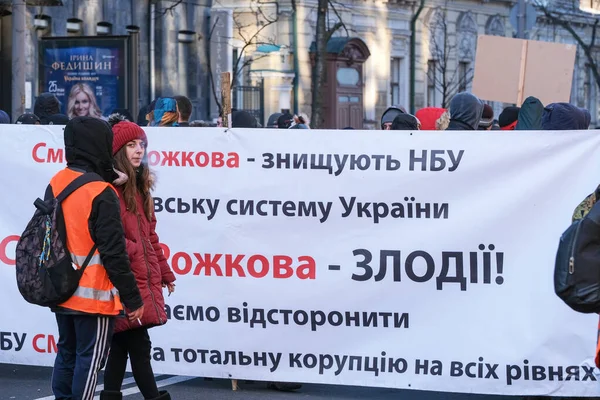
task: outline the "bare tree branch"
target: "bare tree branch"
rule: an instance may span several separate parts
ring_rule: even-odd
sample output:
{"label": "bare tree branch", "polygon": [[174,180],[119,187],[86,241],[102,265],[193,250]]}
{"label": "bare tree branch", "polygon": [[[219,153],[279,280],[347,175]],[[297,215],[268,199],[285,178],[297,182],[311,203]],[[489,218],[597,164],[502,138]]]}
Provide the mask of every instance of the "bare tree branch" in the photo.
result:
{"label": "bare tree branch", "polygon": [[441,101],[442,107],[446,107],[450,99],[463,88],[467,86],[473,80],[471,69],[462,73],[460,60],[457,60],[455,66],[452,59],[458,52],[459,45],[451,42],[448,27],[447,13],[445,9],[440,9],[432,20],[429,25],[430,35],[430,50],[432,57],[435,62],[433,66],[433,75],[428,78],[430,83],[441,93],[442,97]]}
{"label": "bare tree branch", "polygon": [[159,18],[166,15],[166,14],[170,14],[172,15],[174,10],[182,3],[185,1],[183,0],[170,0],[174,3],[173,4],[161,10],[157,10],[155,18]]}
{"label": "bare tree branch", "polygon": [[344,25],[342,22],[337,22],[336,24],[327,31],[325,35],[326,39],[326,41],[330,41],[329,40],[336,31]]}
{"label": "bare tree branch", "polygon": [[219,111],[219,115],[221,114],[222,106],[216,91],[215,81],[212,69],[210,46],[213,34],[219,20],[219,18],[217,18],[214,23],[211,29],[207,38],[207,50],[206,54],[207,58],[207,62],[208,74],[213,97],[217,105]]}
{"label": "bare tree branch", "polygon": [[[339,21],[338,23],[341,23],[341,27],[343,27],[345,31],[347,36],[350,36],[347,28],[340,15],[334,5],[334,2],[331,0],[329,0],[329,4],[332,10],[333,10]],[[335,30],[339,29],[339,27],[334,30],[335,33]]]}

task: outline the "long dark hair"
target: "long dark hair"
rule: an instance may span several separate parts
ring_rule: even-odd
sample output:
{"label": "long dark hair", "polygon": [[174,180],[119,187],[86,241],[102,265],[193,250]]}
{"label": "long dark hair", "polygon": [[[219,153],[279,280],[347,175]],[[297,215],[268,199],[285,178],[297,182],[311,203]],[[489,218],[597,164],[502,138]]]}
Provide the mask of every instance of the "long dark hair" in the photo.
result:
{"label": "long dark hair", "polygon": [[154,188],[155,177],[144,162],[136,170],[131,164],[127,157],[126,146],[123,146],[114,156],[116,170],[117,169],[125,174],[129,177],[123,186],[123,194],[126,207],[130,212],[137,213],[137,207],[136,196],[139,192],[142,197],[142,201],[145,215],[150,222],[154,213],[154,204],[151,192]]}

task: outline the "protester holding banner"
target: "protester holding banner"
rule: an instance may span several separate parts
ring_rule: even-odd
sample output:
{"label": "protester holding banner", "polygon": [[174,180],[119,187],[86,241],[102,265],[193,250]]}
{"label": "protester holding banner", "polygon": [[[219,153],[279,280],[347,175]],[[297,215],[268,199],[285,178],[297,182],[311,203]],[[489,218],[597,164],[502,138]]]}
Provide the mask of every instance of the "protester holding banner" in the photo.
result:
{"label": "protester holding banner", "polygon": [[90,182],[76,190],[61,205],[66,230],[68,250],[80,266],[84,264],[90,249],[96,249],[81,277],[78,288],[67,301],[51,309],[55,314],[59,335],[52,379],[53,394],[59,399],[93,400],[98,374],[106,359],[114,324],[114,317],[123,313],[123,303],[129,312],[129,318],[135,320],[143,315],[143,302],[128,260],[116,193],[109,183],[115,178],[111,145],[113,140],[113,133],[106,122],[90,117],[78,117],[71,120],[64,129],[64,138],[67,167],[58,172],[49,182],[55,196],[61,192],[78,177],[87,172],[97,173],[104,180]]}
{"label": "protester holding banner", "polygon": [[97,100],[91,87],[84,83],[76,83],[71,89],[68,100],[67,113],[69,119],[79,116],[90,116],[96,118],[102,118],[102,112],[97,103]]}
{"label": "protester holding banner", "polygon": [[175,289],[175,277],[167,262],[155,231],[156,221],[151,193],[154,183],[153,175],[143,161],[148,141],[145,132],[136,124],[114,115],[109,118],[114,130],[113,152],[119,177],[114,183],[119,194],[119,199],[128,255],[144,302],[144,315],[134,322],[124,318],[117,320],[106,369],[104,381],[104,390],[101,394],[101,400],[119,400],[123,397],[120,391],[124,377],[128,355],[131,361],[134,378],[145,399],[169,400],[170,396],[167,392],[158,390],[151,364],[151,343],[148,333],[148,328],[165,324],[167,319],[162,288],[166,286],[170,295]]}

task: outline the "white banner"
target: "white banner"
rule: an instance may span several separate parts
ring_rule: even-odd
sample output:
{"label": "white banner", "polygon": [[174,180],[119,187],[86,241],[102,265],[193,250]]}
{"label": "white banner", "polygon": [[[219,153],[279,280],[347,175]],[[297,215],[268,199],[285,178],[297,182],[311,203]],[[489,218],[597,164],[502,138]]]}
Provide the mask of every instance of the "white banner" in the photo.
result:
{"label": "white banner", "polygon": [[[519,395],[600,396],[598,373],[593,366],[598,317],[571,312],[553,293],[553,267],[559,235],[568,227],[573,209],[600,181],[600,135],[596,132],[419,132],[301,131],[152,128],[148,131],[151,163],[158,178],[155,200],[159,235],[177,279],[177,291],[167,299],[169,323],[151,330],[156,373],[259,380],[291,381],[459,392]],[[54,362],[57,331],[51,311],[24,302],[15,285],[13,261],[16,241],[34,211],[33,200],[42,195],[51,176],[64,166],[61,127],[3,126],[1,134],[2,186],[4,195],[0,199],[0,298],[2,306],[0,362],[49,366]]]}

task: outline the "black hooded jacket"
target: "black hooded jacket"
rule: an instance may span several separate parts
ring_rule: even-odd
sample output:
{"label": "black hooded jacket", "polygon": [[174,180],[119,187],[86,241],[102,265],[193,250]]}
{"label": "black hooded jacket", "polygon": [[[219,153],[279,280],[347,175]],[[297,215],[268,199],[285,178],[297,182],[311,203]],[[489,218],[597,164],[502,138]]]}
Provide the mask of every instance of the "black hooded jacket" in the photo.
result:
{"label": "black hooded jacket", "polygon": [[60,103],[58,99],[54,94],[50,93],[43,93],[38,96],[35,102],[34,109],[34,114],[40,118],[42,125],[48,125],[50,121],[50,117],[56,114],[60,114]]}
{"label": "black hooded jacket", "polygon": [[406,130],[411,131],[419,129],[417,119],[413,115],[407,114],[398,114],[394,119],[390,130]]}
{"label": "black hooded jacket", "polygon": [[477,130],[478,126],[483,114],[484,104],[475,96],[465,91],[454,96],[450,104],[450,122],[448,128],[445,130]]}
{"label": "black hooded jacket", "polygon": [[[124,232],[121,220],[119,200],[113,188],[107,188],[94,199],[88,222],[90,234],[98,248],[99,253],[110,280],[118,291],[122,302],[128,310],[134,311],[140,308],[143,303],[134,275],[131,271],[129,258],[127,253]],[[108,123],[102,120],[90,117],[77,117],[68,122],[64,130],[65,154],[68,168],[83,172],[94,172],[98,174],[108,182],[115,180],[118,175],[114,172],[112,151],[113,133]],[[72,311],[59,308],[58,312],[70,312]]]}

